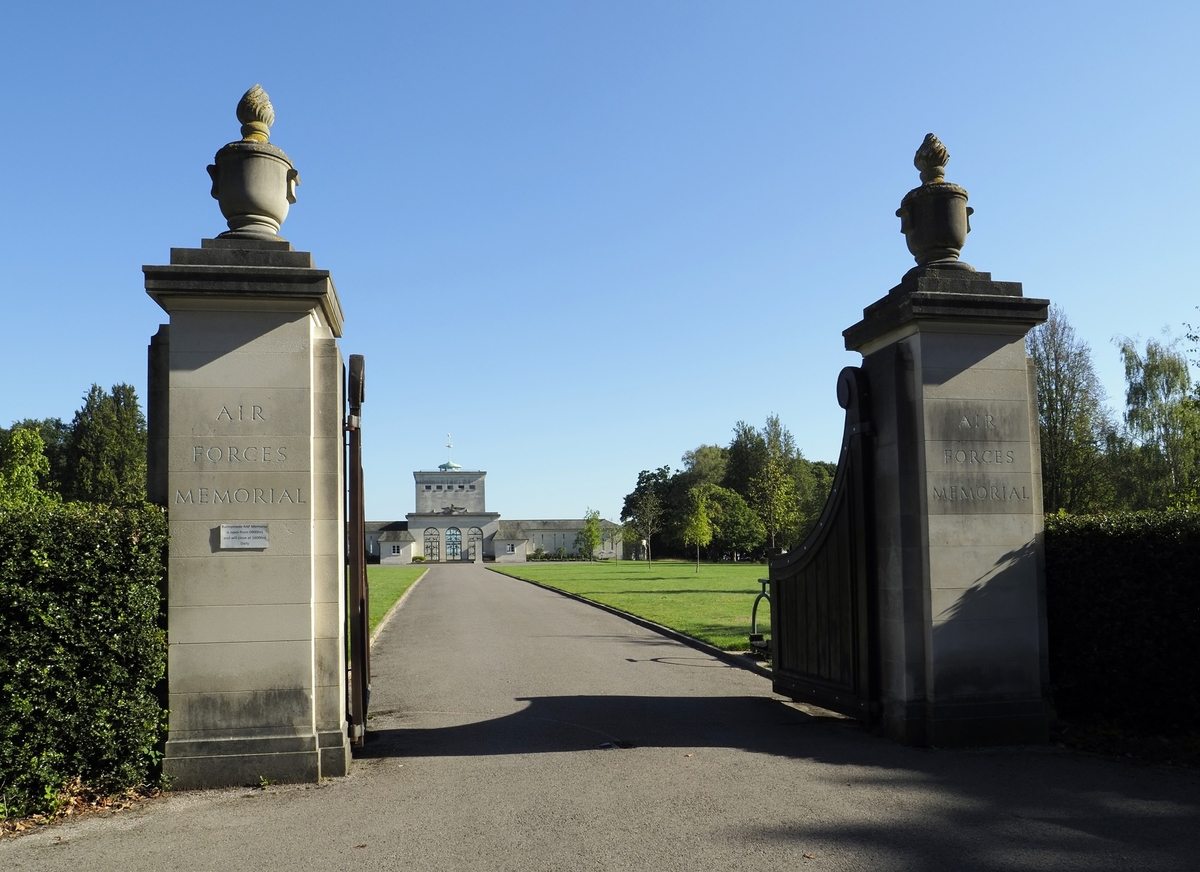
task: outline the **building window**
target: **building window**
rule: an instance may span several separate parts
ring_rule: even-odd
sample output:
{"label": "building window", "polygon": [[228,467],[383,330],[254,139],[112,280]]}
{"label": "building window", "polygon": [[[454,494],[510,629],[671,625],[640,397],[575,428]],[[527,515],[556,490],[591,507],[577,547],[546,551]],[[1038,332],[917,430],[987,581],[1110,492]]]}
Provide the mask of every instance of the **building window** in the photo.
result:
{"label": "building window", "polygon": [[446,558],[448,561],[453,560],[461,560],[462,536],[461,529],[452,527],[446,530]]}
{"label": "building window", "polygon": [[392,554],[399,554],[401,551],[401,546],[397,545],[393,545],[392,548]]}
{"label": "building window", "polygon": [[432,562],[440,562],[440,531],[436,528],[427,528],[424,534],[424,544],[425,560]]}
{"label": "building window", "polygon": [[460,484],[456,487],[460,490],[462,490],[464,489],[464,485]]}
{"label": "building window", "polygon": [[436,488],[436,490],[441,491],[442,489],[442,485],[437,485]]}
{"label": "building window", "polygon": [[427,491],[431,491],[432,489],[432,485],[426,484],[423,488]]}
{"label": "building window", "polygon": [[468,488],[469,490],[474,491],[476,488],[477,487],[473,484],[470,484]]}
{"label": "building window", "polygon": [[468,530],[468,558],[471,562],[475,562],[479,560],[481,556],[483,533],[482,529],[478,527],[473,527]]}
{"label": "building window", "polygon": [[506,547],[506,553],[511,554],[515,554],[515,544],[509,543]]}

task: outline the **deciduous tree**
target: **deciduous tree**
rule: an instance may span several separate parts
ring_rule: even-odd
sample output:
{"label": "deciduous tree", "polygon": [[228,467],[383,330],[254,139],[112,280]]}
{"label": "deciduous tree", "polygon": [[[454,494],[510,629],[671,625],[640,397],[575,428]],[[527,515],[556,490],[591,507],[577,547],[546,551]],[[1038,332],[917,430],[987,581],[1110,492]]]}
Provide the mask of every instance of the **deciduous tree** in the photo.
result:
{"label": "deciduous tree", "polygon": [[1157,492],[1163,502],[1159,505],[1135,506],[1135,508],[1156,508],[1172,506],[1192,506],[1197,503],[1200,467],[1200,404],[1190,395],[1191,381],[1187,360],[1174,343],[1148,340],[1144,354],[1140,353],[1132,340],[1126,338],[1118,342],[1126,373],[1126,409],[1124,417],[1128,439],[1141,453],[1139,474],[1151,476],[1155,485],[1149,496],[1151,500]]}
{"label": "deciduous tree", "polygon": [[651,564],[651,538],[662,526],[665,505],[663,495],[670,483],[671,475],[669,466],[664,466],[654,471],[644,470],[639,473],[637,484],[633,492],[626,496],[620,517],[625,524],[627,532],[632,533],[634,540],[645,540],[647,562]]}
{"label": "deciduous tree", "polygon": [[1051,513],[1061,510],[1072,513],[1093,511],[1100,507],[1105,486],[1102,452],[1107,434],[1112,428],[1104,407],[1104,392],[1094,370],[1089,346],[1079,339],[1060,308],[1051,305],[1048,320],[1028,333],[1027,350],[1034,364],[1037,385],[1044,510]]}
{"label": "deciduous tree", "polygon": [[704,493],[700,488],[692,488],[689,494],[689,509],[685,516],[681,535],[685,544],[695,545],[696,565],[696,572],[699,573],[700,548],[708,546],[713,537],[713,527],[708,514],[707,503]]}
{"label": "deciduous tree", "polygon": [[574,543],[575,547],[581,555],[590,561],[594,560],[595,553],[602,540],[602,532],[600,524],[600,514],[598,510],[593,510],[589,508],[586,512],[584,525],[577,534]]}
{"label": "deciduous tree", "polygon": [[49,471],[49,463],[43,452],[42,439],[35,429],[15,428],[8,434],[0,454],[0,506],[19,507],[31,505],[50,498],[48,494],[38,487],[39,478]]}

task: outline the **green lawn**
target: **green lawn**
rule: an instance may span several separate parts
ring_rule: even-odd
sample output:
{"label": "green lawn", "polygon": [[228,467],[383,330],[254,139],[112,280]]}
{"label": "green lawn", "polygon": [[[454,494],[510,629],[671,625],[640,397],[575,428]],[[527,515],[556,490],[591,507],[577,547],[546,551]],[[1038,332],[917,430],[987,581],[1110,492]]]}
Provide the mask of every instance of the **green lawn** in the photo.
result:
{"label": "green lawn", "polygon": [[[595,563],[532,563],[515,566],[492,566],[496,571],[554,587],[653,621],[726,650],[747,651],[753,600],[762,589],[756,580],[767,575],[767,566],[760,564],[701,564],[697,575],[695,563],[677,562],[655,562],[650,568],[644,563],[628,561],[606,561]],[[759,631],[769,634],[769,606],[765,600],[759,606]]]}
{"label": "green lawn", "polygon": [[374,632],[375,628],[386,613],[427,568],[423,566],[386,566],[372,565],[367,567],[368,577],[370,620],[370,632]]}

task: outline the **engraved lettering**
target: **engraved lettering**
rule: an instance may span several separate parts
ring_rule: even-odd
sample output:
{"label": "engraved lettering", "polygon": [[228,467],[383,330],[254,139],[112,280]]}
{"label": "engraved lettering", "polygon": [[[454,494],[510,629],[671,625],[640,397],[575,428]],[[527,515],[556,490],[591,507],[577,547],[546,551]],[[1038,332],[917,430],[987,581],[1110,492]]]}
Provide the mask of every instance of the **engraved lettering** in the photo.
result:
{"label": "engraved lettering", "polygon": [[[220,461],[222,457],[222,452],[220,448],[216,447],[211,447],[206,451],[206,456],[210,461],[215,462]],[[213,456],[213,452],[216,452],[216,457]]]}
{"label": "engraved lettering", "polygon": [[225,406],[222,407],[216,419],[218,422],[223,418],[231,422],[233,421],[233,417]]}
{"label": "engraved lettering", "polygon": [[208,488],[201,487],[198,491],[198,504],[208,504]]}
{"label": "engraved lettering", "polygon": [[1007,450],[1007,463],[1014,463],[1014,450]]}
{"label": "engraved lettering", "polygon": [[249,446],[243,450],[243,458],[248,462],[258,462],[258,457],[251,457],[251,452],[259,452],[258,448],[254,446]]}
{"label": "engraved lettering", "polygon": [[228,489],[222,491],[214,489],[213,494],[213,504],[218,504],[223,503],[227,504],[231,503],[230,493]]}
{"label": "engraved lettering", "polygon": [[228,459],[231,463],[235,461],[239,462],[243,459],[239,455],[239,449],[234,446],[229,446],[227,451],[228,455]]}
{"label": "engraved lettering", "polygon": [[204,447],[202,446],[194,446],[194,462],[198,462],[199,458],[203,455]]}
{"label": "engraved lettering", "polygon": [[954,455],[953,449],[944,449],[944,463],[948,464],[952,462]]}
{"label": "engraved lettering", "polygon": [[262,452],[262,462],[272,462],[271,453],[272,449],[268,446],[263,446],[261,450]]}
{"label": "engraved lettering", "polygon": [[294,500],[292,500],[290,492],[286,489],[284,489],[279,500],[280,504],[285,502],[294,503]]}
{"label": "engraved lettering", "polygon": [[282,462],[286,461],[286,447],[280,445],[276,450],[278,457],[278,462]]}
{"label": "engraved lettering", "polygon": [[193,494],[190,489],[186,492],[182,492],[177,489],[175,504],[185,504],[193,502]]}
{"label": "engraved lettering", "polygon": [[264,490],[261,488],[253,488],[253,503],[267,502],[264,498],[263,500]]}
{"label": "engraved lettering", "polygon": [[240,503],[246,503],[250,498],[250,492],[245,488],[239,488],[234,491],[233,496],[235,502]]}
{"label": "engraved lettering", "polygon": [[985,413],[981,415],[977,413],[973,415],[962,414],[958,425],[959,429],[997,429],[994,420],[994,415]]}
{"label": "engraved lettering", "polygon": [[252,405],[252,420],[261,420],[265,421],[265,418],[263,414],[263,407],[258,405]]}

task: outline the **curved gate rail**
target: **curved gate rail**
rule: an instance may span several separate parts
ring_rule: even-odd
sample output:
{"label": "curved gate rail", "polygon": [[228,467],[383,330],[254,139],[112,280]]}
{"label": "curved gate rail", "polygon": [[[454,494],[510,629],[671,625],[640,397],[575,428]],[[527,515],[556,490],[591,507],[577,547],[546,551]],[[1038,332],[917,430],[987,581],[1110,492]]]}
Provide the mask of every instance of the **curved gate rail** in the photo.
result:
{"label": "curved gate rail", "polygon": [[819,521],[803,544],[791,553],[769,563],[774,689],[776,693],[869,721],[878,712],[878,634],[876,614],[877,582],[872,524],[873,517],[871,453],[868,441],[871,432],[869,387],[863,370],[848,366],[839,374],[837,390],[839,404],[847,411],[840,458],[830,494]]}

